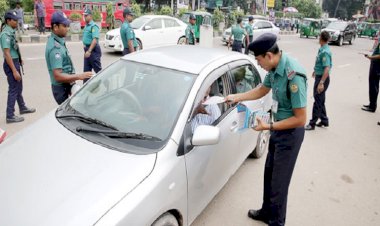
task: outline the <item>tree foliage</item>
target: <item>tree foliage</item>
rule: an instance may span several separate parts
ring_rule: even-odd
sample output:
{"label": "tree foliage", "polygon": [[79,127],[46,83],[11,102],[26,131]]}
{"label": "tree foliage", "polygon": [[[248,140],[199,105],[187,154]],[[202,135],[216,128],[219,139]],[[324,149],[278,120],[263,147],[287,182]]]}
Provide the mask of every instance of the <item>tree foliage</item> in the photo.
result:
{"label": "tree foliage", "polygon": [[290,6],[294,7],[307,18],[320,18],[322,13],[322,10],[320,6],[314,1],[316,0],[292,0]]}
{"label": "tree foliage", "polygon": [[2,17],[5,13],[5,12],[8,8],[8,6],[7,1],[3,0],[0,0],[0,16]]}
{"label": "tree foliage", "polygon": [[[340,0],[340,3],[338,9],[337,7],[336,15],[335,17],[343,19],[351,19],[352,15],[356,14],[358,10],[363,11],[363,7],[365,2],[365,0]],[[329,13],[329,17],[334,17],[334,14],[339,0],[329,0],[323,2],[323,10],[328,12]]]}

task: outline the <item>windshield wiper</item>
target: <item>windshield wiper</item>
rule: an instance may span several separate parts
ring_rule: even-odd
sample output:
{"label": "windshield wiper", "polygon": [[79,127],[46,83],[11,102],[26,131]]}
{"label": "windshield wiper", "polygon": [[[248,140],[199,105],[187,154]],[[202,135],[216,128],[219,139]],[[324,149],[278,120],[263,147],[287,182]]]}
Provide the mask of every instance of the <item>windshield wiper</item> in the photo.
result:
{"label": "windshield wiper", "polygon": [[86,132],[97,133],[102,134],[111,138],[127,138],[145,140],[157,141],[161,141],[163,140],[157,137],[156,137],[141,133],[134,133],[117,131],[109,130],[101,130],[88,128],[78,127],[76,129],[77,132]]}
{"label": "windshield wiper", "polygon": [[79,120],[94,124],[102,125],[103,126],[112,129],[116,131],[118,131],[119,130],[115,127],[97,119],[94,119],[83,115],[77,114],[64,114],[62,115],[56,115],[56,118],[78,118]]}

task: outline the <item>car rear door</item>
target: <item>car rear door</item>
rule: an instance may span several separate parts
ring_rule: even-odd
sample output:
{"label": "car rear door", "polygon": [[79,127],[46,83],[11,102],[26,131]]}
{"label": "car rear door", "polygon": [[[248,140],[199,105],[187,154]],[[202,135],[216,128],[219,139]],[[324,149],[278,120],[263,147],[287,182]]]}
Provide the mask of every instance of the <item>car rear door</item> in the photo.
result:
{"label": "car rear door", "polygon": [[181,26],[175,19],[169,18],[165,18],[163,19],[164,23],[164,31],[163,35],[164,39],[163,41],[165,45],[174,45],[178,43],[180,37],[184,36],[185,34]]}

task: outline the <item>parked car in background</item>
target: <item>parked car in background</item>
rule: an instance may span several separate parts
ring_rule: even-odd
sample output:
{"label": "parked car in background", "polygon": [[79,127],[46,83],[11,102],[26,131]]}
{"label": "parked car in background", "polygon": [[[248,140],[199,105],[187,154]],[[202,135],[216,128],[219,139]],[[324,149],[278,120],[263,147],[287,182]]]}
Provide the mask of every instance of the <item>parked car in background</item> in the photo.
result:
{"label": "parked car in background", "polygon": [[[253,25],[252,23],[253,31],[253,38],[252,42],[254,40],[261,35],[265,33],[272,33],[276,35],[277,36],[279,35],[280,29],[277,27],[271,22],[267,20],[255,19]],[[230,35],[231,35],[231,27],[223,31],[222,42],[228,44]],[[245,38],[244,36],[243,46],[246,43]],[[246,20],[244,24],[244,27],[248,22],[248,20]]]}
{"label": "parked car in background", "polygon": [[324,29],[321,31],[325,31],[329,32],[330,36],[330,42],[337,43],[340,47],[344,42],[348,42],[351,45],[353,43],[357,36],[356,32],[357,30],[355,23],[342,21],[338,21],[336,22],[332,22]]}
{"label": "parked car in background", "polygon": [[[134,30],[139,45],[139,49],[145,49],[163,46],[181,44],[185,42],[185,32],[187,25],[178,19],[169,16],[157,15],[146,15],[137,18],[132,21],[131,26]],[[104,48],[115,51],[123,51],[124,47],[120,35],[120,27],[107,32],[105,37]]]}
{"label": "parked car in background", "polygon": [[358,29],[358,37],[366,36],[373,39],[376,37],[378,30],[379,32],[380,27],[380,23],[362,23],[360,27],[360,29]]}
{"label": "parked car in background", "polygon": [[[212,124],[193,126],[193,118],[197,116],[199,104],[204,100],[206,91],[210,89],[210,96],[225,96],[238,92],[239,80],[244,79],[248,90],[257,87],[264,79],[266,72],[258,66],[254,59],[246,55],[223,50],[184,45],[157,48],[126,55],[94,76],[77,92],[54,111],[1,144],[0,155],[0,226],[58,226],[79,225],[114,226],[118,225],[139,226],[189,226],[227,182],[250,154],[260,157],[267,148],[269,131],[241,130],[237,106],[228,104],[222,101],[213,106],[221,112]],[[272,98],[270,93],[258,100],[242,102],[251,109],[269,111]]]}

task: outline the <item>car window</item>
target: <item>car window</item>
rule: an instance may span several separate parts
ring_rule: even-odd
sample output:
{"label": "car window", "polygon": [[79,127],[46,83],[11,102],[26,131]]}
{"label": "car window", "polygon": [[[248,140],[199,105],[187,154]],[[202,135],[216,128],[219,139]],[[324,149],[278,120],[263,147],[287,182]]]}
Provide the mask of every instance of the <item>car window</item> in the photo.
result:
{"label": "car window", "polygon": [[70,106],[83,115],[105,122],[115,127],[122,132],[133,133],[142,133],[157,137],[162,140],[166,140],[175,124],[185,102],[189,92],[195,79],[194,75],[182,72],[154,66],[123,60],[119,60],[98,74],[71,99]]}
{"label": "car window", "polygon": [[173,19],[164,19],[165,28],[175,27],[179,27],[180,25],[178,22]]}
{"label": "car window", "polygon": [[146,26],[150,26],[152,30],[153,29],[161,29],[162,27],[162,20],[160,19],[153,19],[153,20],[147,23]]}
{"label": "car window", "polygon": [[231,70],[231,73],[234,79],[235,84],[237,93],[243,93],[248,91],[254,88],[261,83],[261,79],[259,74],[257,70],[254,69],[252,65],[248,64],[247,64],[235,68]]}
{"label": "car window", "polygon": [[263,29],[264,25],[263,27],[263,22],[257,22],[255,26],[256,27],[259,29]]}
{"label": "car window", "polygon": [[262,28],[265,29],[272,28],[272,25],[270,23],[266,22],[262,22]]}

